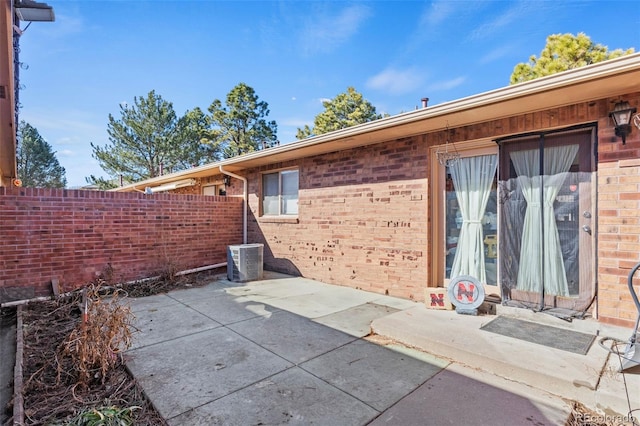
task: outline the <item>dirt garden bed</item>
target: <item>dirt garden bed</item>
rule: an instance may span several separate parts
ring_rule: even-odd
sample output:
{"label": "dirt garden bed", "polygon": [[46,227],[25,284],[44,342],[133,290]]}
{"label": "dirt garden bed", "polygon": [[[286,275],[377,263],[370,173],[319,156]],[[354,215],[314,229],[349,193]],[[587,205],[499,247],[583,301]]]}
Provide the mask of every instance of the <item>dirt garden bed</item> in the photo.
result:
{"label": "dirt garden bed", "polygon": [[[79,291],[55,300],[30,303],[21,307],[23,338],[23,360],[22,389],[24,425],[43,425],[128,424],[158,426],[167,424],[148,401],[141,389],[127,370],[119,353],[101,350],[96,342],[81,347],[78,343],[82,340],[100,341],[100,334],[109,334],[106,338],[123,343],[135,336],[136,329],[131,325],[132,318],[126,300],[122,296],[141,297],[162,293],[175,289],[203,286],[219,278],[222,270],[212,270],[171,279],[155,279],[117,287],[120,301],[115,311],[92,312],[95,318],[87,323],[101,323],[93,333],[88,327],[83,325],[83,293]],[[96,305],[106,307],[113,299],[113,287],[95,286],[101,288]],[[103,324],[112,323],[114,329],[117,321],[122,321],[127,330],[114,332]],[[86,362],[90,357],[98,358],[97,363]],[[103,418],[102,422],[89,423]]]}

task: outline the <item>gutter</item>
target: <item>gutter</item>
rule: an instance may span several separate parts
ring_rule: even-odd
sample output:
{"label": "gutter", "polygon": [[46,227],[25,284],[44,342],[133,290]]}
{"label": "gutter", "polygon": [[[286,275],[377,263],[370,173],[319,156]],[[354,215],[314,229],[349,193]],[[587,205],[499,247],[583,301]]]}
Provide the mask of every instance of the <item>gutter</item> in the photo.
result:
{"label": "gutter", "polygon": [[231,172],[227,171],[223,169],[223,165],[219,165],[219,171],[223,174],[243,181],[243,198],[244,202],[243,221],[243,244],[247,244],[247,218],[248,212],[247,214],[248,208],[248,183],[246,178]]}
{"label": "gutter", "polygon": [[188,179],[184,180],[168,183],[164,185],[153,187],[146,187],[144,193],[150,193],[163,192],[173,190],[179,188],[194,186],[196,183],[196,179]]}

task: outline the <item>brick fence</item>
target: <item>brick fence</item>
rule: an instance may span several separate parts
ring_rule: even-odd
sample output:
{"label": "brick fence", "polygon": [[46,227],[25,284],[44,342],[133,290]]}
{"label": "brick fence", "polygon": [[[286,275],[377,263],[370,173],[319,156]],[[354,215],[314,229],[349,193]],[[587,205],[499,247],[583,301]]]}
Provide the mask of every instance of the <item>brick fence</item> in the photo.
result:
{"label": "brick fence", "polygon": [[123,193],[75,190],[0,187],[0,234],[2,238],[2,253],[0,257],[0,301],[26,298],[51,294],[51,279],[58,279],[63,292],[81,287],[110,270],[114,279],[120,282],[156,275],[168,271],[171,267],[174,271],[209,265],[226,261],[226,246],[242,242],[242,200],[234,197],[209,197],[190,195]]}

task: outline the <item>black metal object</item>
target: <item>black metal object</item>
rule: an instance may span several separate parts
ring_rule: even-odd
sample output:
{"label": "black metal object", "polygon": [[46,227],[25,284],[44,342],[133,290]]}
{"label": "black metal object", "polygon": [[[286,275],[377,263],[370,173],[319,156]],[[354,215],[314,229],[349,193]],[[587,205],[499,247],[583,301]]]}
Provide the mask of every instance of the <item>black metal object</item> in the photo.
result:
{"label": "black metal object", "polygon": [[640,301],[636,292],[633,286],[633,277],[638,269],[640,269],[640,263],[638,263],[632,269],[629,274],[628,279],[628,285],[630,293],[638,311],[638,318],[636,322],[636,330],[640,324]]}
{"label": "black metal object", "polygon": [[633,115],[637,110],[635,107],[631,107],[627,101],[620,101],[615,104],[614,109],[609,115],[613,120],[615,127],[615,135],[622,138],[622,144],[626,145],[626,136],[631,133],[631,119]]}
{"label": "black metal object", "polygon": [[632,334],[628,342],[625,347],[621,360],[621,370],[625,370],[640,365],[640,350],[638,338],[640,333],[639,329],[640,323],[640,301],[638,295],[633,286],[633,278],[638,269],[640,269],[640,263],[637,263],[631,270],[628,276],[628,285],[631,296],[636,306],[638,314]]}

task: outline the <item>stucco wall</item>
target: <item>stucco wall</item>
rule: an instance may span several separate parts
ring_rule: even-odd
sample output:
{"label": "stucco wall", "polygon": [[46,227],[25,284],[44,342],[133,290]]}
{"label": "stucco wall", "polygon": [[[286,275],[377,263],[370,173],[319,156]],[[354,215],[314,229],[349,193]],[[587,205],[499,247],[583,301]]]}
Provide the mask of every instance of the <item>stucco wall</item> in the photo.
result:
{"label": "stucco wall", "polygon": [[0,256],[0,296],[6,299],[12,294],[27,296],[51,294],[51,279],[58,279],[64,291],[80,287],[105,272],[108,267],[112,268],[114,279],[124,281],[152,276],[172,268],[176,271],[218,263],[226,261],[226,245],[242,243],[241,199],[229,197],[208,197],[189,195],[122,193],[94,191],[18,188],[0,188],[0,234],[2,238],[2,252]]}

